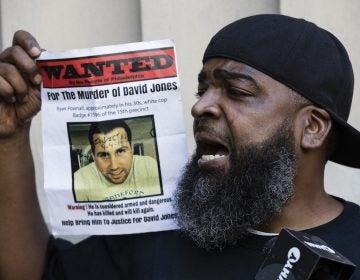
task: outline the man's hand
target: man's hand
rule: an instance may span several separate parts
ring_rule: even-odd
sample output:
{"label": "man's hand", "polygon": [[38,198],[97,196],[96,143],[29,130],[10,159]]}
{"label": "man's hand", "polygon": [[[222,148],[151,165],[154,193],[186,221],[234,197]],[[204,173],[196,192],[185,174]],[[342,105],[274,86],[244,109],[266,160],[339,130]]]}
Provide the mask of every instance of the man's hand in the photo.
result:
{"label": "man's hand", "polygon": [[13,46],[6,49],[0,55],[0,138],[8,137],[12,135],[28,121],[39,111],[41,106],[40,91],[40,85],[42,80],[35,62],[35,58],[39,56],[41,52],[40,46],[32,35],[25,31],[19,31],[14,34],[13,42]]}
{"label": "man's hand", "polygon": [[22,279],[31,280],[40,279],[44,270],[47,242],[49,234],[40,209],[36,193],[34,168],[29,139],[30,120],[40,109],[40,90],[41,78],[36,65],[35,60],[41,53],[39,45],[31,35],[24,31],[19,31],[14,34],[13,46],[0,53],[0,176],[1,180],[0,187],[0,218],[1,222],[0,233],[0,279]]}

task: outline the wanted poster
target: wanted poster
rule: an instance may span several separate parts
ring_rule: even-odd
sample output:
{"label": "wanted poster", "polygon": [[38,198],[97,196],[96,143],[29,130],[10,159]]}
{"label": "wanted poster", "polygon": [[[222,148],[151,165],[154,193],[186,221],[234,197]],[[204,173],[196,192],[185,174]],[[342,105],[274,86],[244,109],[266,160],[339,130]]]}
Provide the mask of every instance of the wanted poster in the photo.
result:
{"label": "wanted poster", "polygon": [[175,53],[175,46],[171,40],[164,40],[59,52],[43,52],[37,63],[43,78],[42,91],[42,123],[44,166],[44,182],[51,227],[54,234],[125,234],[176,229],[176,214],[173,208],[173,195],[180,172],[187,160],[186,138],[183,120],[179,81]]}

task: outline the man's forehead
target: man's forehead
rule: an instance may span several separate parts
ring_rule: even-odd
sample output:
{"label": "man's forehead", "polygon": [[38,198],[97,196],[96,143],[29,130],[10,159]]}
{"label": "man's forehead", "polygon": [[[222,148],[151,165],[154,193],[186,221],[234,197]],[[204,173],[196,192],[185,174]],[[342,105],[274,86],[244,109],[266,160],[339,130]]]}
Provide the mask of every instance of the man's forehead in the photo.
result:
{"label": "man's forehead", "polygon": [[294,100],[294,96],[304,104],[310,101],[295,91],[291,89],[286,85],[264,73],[246,64],[234,60],[223,58],[213,58],[206,61],[198,76],[199,82],[199,87],[208,86],[212,84],[217,84],[216,80],[225,80],[225,85],[228,83],[232,85],[246,88],[252,91],[253,94],[257,94],[259,96],[270,96],[271,98],[280,97],[284,97],[287,103]]}
{"label": "man's forehead", "polygon": [[99,146],[103,148],[111,147],[124,146],[128,146],[129,142],[127,134],[124,128],[114,128],[114,129],[107,133],[97,133],[93,135],[93,139],[94,143],[95,146]]}
{"label": "man's forehead", "polygon": [[215,74],[219,72],[224,71],[230,73],[236,73],[253,78],[254,79],[259,79],[263,76],[270,77],[254,68],[246,64],[233,60],[225,58],[212,58],[205,62],[199,74],[199,79],[210,78]]}
{"label": "man's forehead", "polygon": [[264,73],[244,63],[229,59],[225,58],[211,58],[205,62],[198,76],[198,80],[200,84],[203,83],[205,84],[214,79],[235,80],[245,82],[250,85],[259,89],[264,89],[269,86],[284,87],[288,87]]}

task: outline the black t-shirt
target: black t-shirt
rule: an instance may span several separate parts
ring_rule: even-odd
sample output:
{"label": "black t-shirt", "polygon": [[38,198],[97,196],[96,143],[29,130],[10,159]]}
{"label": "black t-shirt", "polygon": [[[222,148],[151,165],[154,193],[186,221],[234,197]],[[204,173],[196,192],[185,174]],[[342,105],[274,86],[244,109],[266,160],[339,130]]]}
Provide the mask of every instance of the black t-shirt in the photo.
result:
{"label": "black t-shirt", "polygon": [[[195,279],[204,279],[208,280],[217,279],[253,279],[265,256],[266,248],[271,242],[272,237],[253,234],[245,240],[239,242],[235,245],[220,251],[209,252],[198,247],[190,240],[177,231],[164,231],[151,233],[115,236],[93,236],[75,245],[67,246],[63,240],[50,239],[48,253],[48,266],[44,279],[61,279],[74,280],[85,279],[89,280],[96,279],[151,279],[155,280],[164,279],[188,280]],[[326,224],[304,231],[308,233],[319,237],[354,263],[360,267],[360,207],[350,202],[344,202],[345,207],[343,212],[337,218]],[[351,279],[360,279],[360,272],[358,268]]]}

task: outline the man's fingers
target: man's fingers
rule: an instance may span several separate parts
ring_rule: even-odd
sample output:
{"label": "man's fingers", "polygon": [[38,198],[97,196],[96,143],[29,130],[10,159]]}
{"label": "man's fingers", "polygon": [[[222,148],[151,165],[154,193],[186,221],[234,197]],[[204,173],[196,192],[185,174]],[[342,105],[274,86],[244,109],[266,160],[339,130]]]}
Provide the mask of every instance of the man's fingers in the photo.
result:
{"label": "man's fingers", "polygon": [[7,137],[13,134],[20,125],[35,115],[39,111],[41,103],[39,90],[42,79],[37,66],[35,60],[41,53],[39,45],[30,33],[23,31],[19,31],[15,33],[13,40],[13,46],[8,48],[0,53],[0,117],[1,121],[0,126],[0,137]]}
{"label": "man's fingers", "polygon": [[13,46],[17,45],[22,47],[32,58],[36,58],[41,54],[41,50],[40,46],[34,37],[29,33],[25,31],[21,30],[20,30],[16,32],[15,33],[13,39]]}
{"label": "man's fingers", "polygon": [[[1,53],[0,54],[0,76],[9,83],[13,90],[13,93],[16,99],[20,102],[25,101],[27,93],[27,85],[31,85],[39,86],[42,80],[34,59],[41,54],[40,47],[35,38],[29,33],[23,30],[15,32],[13,39],[13,46],[8,48]],[[11,100],[9,88],[3,81],[4,88],[0,91],[0,95],[6,100]]]}
{"label": "man's fingers", "polygon": [[14,65],[7,63],[0,63],[0,95],[2,99],[8,102],[12,102],[19,101],[21,104],[27,100],[27,94],[28,88],[27,84],[24,80],[22,75],[19,71]]}
{"label": "man's fingers", "polygon": [[32,118],[40,110],[41,106],[41,95],[39,90],[34,88],[29,87],[29,94],[27,102],[22,104],[16,103],[15,102],[16,113],[17,119],[21,122],[25,122]]}
{"label": "man's fingers", "polygon": [[41,77],[39,73],[35,62],[26,52],[22,47],[18,46],[14,46],[7,49],[2,53],[0,55],[0,61],[7,62],[14,65],[21,72],[25,79],[29,80],[32,84],[36,85],[40,85],[41,81]]}
{"label": "man's fingers", "polygon": [[14,91],[12,87],[4,78],[0,76],[0,100],[3,100],[7,102],[8,103],[13,103],[17,100],[16,99],[14,95]]}

